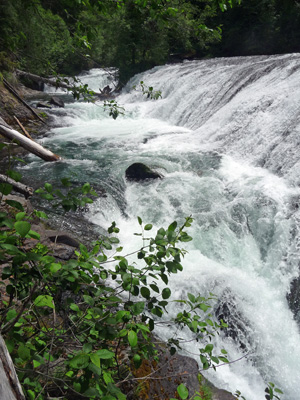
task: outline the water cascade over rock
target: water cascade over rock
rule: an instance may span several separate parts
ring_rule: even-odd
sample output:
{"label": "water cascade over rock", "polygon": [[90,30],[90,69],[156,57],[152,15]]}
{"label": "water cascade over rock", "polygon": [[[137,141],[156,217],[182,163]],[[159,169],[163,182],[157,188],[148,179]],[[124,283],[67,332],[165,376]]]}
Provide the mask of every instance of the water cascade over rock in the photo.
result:
{"label": "water cascade over rock", "polygon": [[[37,183],[47,181],[53,182],[68,175],[80,183],[88,182],[104,187],[107,196],[96,201],[91,207],[87,216],[90,221],[104,227],[115,221],[120,229],[120,239],[128,254],[141,246],[140,238],[132,234],[140,230],[136,218],[140,216],[144,222],[153,224],[155,229],[169,224],[175,219],[182,223],[185,216],[193,215],[194,223],[189,233],[195,239],[186,246],[188,253],[184,259],[183,272],[174,276],[170,282],[173,298],[185,297],[188,292],[204,295],[214,293],[218,299],[213,306],[214,314],[228,322],[229,328],[213,340],[216,349],[227,348],[231,360],[241,360],[205,374],[218,386],[233,392],[238,388],[248,400],[262,400],[266,382],[272,381],[283,390],[287,400],[299,400],[300,330],[296,318],[299,313],[299,264],[300,134],[300,54],[264,56],[193,61],[157,67],[134,78],[117,100],[126,110],[125,116],[112,121],[103,109],[100,102],[95,105],[86,103],[65,103],[65,109],[53,110],[58,126],[42,142],[63,157],[63,161],[54,165],[46,165],[31,155],[22,172]],[[158,167],[163,171],[164,178],[139,182],[125,180],[125,169],[134,162]],[[154,101],[144,98],[141,93],[129,90],[141,81],[162,92],[162,99]],[[103,87],[109,83],[98,70],[93,70],[82,79],[94,88]],[[195,344],[187,344],[184,351],[198,359],[199,353]],[[166,340],[171,333],[162,329],[156,333]]]}

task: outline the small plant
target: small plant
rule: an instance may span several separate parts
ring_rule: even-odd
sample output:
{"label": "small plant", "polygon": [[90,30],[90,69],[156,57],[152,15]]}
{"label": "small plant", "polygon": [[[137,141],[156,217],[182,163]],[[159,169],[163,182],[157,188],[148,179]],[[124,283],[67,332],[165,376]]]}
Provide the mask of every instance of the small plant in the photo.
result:
{"label": "small plant", "polygon": [[124,108],[118,105],[118,103],[114,100],[105,100],[103,104],[104,105],[104,109],[108,111],[110,116],[115,120],[120,115],[124,115]]}
{"label": "small plant", "polygon": [[[147,99],[156,100],[157,100],[162,97],[162,94],[160,90],[155,91],[153,87],[149,86],[146,86],[144,82],[142,81],[141,80],[139,84],[140,90],[141,90],[143,95],[145,95]],[[132,87],[134,90],[138,90],[137,87],[137,85],[136,85]]]}

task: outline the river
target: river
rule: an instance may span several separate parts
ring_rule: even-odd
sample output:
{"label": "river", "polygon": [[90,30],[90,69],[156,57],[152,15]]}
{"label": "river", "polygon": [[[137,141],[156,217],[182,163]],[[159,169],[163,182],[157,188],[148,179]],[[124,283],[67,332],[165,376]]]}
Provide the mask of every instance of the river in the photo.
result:
{"label": "river", "polygon": [[[194,221],[189,233],[195,239],[187,245],[188,254],[184,258],[182,273],[174,276],[170,282],[174,297],[181,298],[188,292],[205,295],[212,291],[218,298],[214,306],[215,315],[228,321],[230,328],[214,340],[216,349],[226,348],[232,361],[248,355],[240,361],[204,374],[216,385],[231,391],[240,390],[248,400],[264,399],[265,382],[273,382],[285,392],[284,400],[299,400],[300,364],[300,332],[296,312],[291,311],[286,297],[292,281],[299,276],[299,190],[300,92],[300,54],[246,57],[193,61],[157,67],[133,78],[116,101],[125,108],[125,115],[112,120],[99,103],[72,102],[54,112],[56,125],[42,141],[44,145],[65,159],[57,163],[45,163],[30,155],[22,173],[40,182],[47,181],[54,182],[67,175],[79,183],[89,182],[106,190],[107,197],[96,200],[86,215],[86,220],[107,228],[112,220],[117,222],[123,247],[129,252],[141,246],[140,239],[132,234],[139,231],[137,216],[156,227],[167,226],[174,220],[182,222],[185,216],[193,215]],[[125,180],[125,169],[134,162],[143,162],[161,173],[164,179],[140,183],[130,183]],[[81,78],[95,91],[112,81],[101,70],[92,70]],[[148,99],[132,87],[141,81],[162,92],[162,98],[156,101]],[[197,353],[194,344],[185,348],[186,354]],[[157,331],[164,340],[171,332]]]}

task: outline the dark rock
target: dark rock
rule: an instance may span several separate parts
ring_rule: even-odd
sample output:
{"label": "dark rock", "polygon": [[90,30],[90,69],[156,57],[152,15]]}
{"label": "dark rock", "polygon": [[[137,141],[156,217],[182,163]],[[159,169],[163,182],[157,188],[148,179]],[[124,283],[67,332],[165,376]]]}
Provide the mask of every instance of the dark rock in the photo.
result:
{"label": "dark rock", "polygon": [[161,179],[163,176],[157,172],[150,169],[149,167],[142,163],[134,163],[126,169],[125,174],[127,180],[132,181],[143,181],[149,179]]}
{"label": "dark rock", "polygon": [[42,108],[46,108],[50,109],[52,108],[50,104],[42,102],[38,102],[36,106],[37,107]]}
{"label": "dark rock", "polygon": [[65,232],[50,230],[46,230],[45,233],[46,236],[54,243],[64,244],[71,247],[78,248],[79,246],[79,241],[78,241],[72,237],[71,237],[69,233]]}
{"label": "dark rock", "polygon": [[290,285],[290,291],[287,295],[287,300],[290,308],[294,315],[294,317],[299,324],[300,324],[300,275],[298,278],[294,278]]}
{"label": "dark rock", "polygon": [[51,96],[50,103],[51,104],[62,108],[64,107],[64,103],[62,99],[58,97],[54,96],[52,98]]}
{"label": "dark rock", "polygon": [[[139,400],[151,399],[168,400],[171,398],[178,398],[177,388],[180,384],[184,384],[189,389],[189,398],[197,393],[204,398],[209,394],[211,400],[235,400],[232,394],[224,390],[216,388],[199,373],[199,368],[197,362],[193,359],[189,357],[176,354],[171,356],[168,351],[159,349],[159,359],[158,363],[144,360],[140,368],[133,371],[134,376],[138,378],[151,375],[151,379],[145,379],[140,385]],[[128,396],[129,400],[133,397]]]}

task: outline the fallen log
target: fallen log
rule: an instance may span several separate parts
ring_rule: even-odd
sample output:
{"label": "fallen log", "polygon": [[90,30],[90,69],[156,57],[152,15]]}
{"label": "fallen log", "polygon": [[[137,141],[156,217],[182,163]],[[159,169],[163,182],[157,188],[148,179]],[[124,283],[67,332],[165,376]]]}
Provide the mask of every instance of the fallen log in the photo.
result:
{"label": "fallen log", "polygon": [[29,197],[33,195],[33,188],[32,188],[14,180],[7,176],[0,174],[0,183],[7,183],[11,185],[15,191],[24,195],[26,199]]}
{"label": "fallen log", "polygon": [[59,87],[64,88],[70,90],[74,89],[74,86],[70,85],[69,85],[64,82],[59,81],[48,78],[42,77],[38,75],[23,71],[17,69],[16,72],[19,76],[24,76],[22,77],[28,78],[35,82],[42,82],[55,87],[57,88]]}
{"label": "fallen log", "polygon": [[57,161],[62,158],[46,149],[39,144],[28,138],[23,135],[17,131],[11,128],[5,123],[0,116],[0,134],[6,138],[17,141],[22,147],[46,161]]}
{"label": "fallen log", "polygon": [[0,400],[26,400],[21,387],[20,383],[16,374],[14,366],[5,343],[1,335],[0,336]]}
{"label": "fallen log", "polygon": [[[66,83],[59,80],[56,80],[49,78],[42,77],[38,75],[23,71],[17,69],[16,72],[18,75],[30,79],[35,82],[42,82],[51,86],[58,88],[58,87],[72,91],[77,88],[75,84],[74,85],[70,85]],[[100,97],[103,95],[100,93],[94,92],[96,96]]]}
{"label": "fallen log", "polygon": [[20,97],[11,85],[7,82],[5,78],[3,78],[3,82],[5,86],[16,98],[30,110],[35,117],[39,119],[42,123],[46,124],[46,123],[38,114],[27,102]]}

